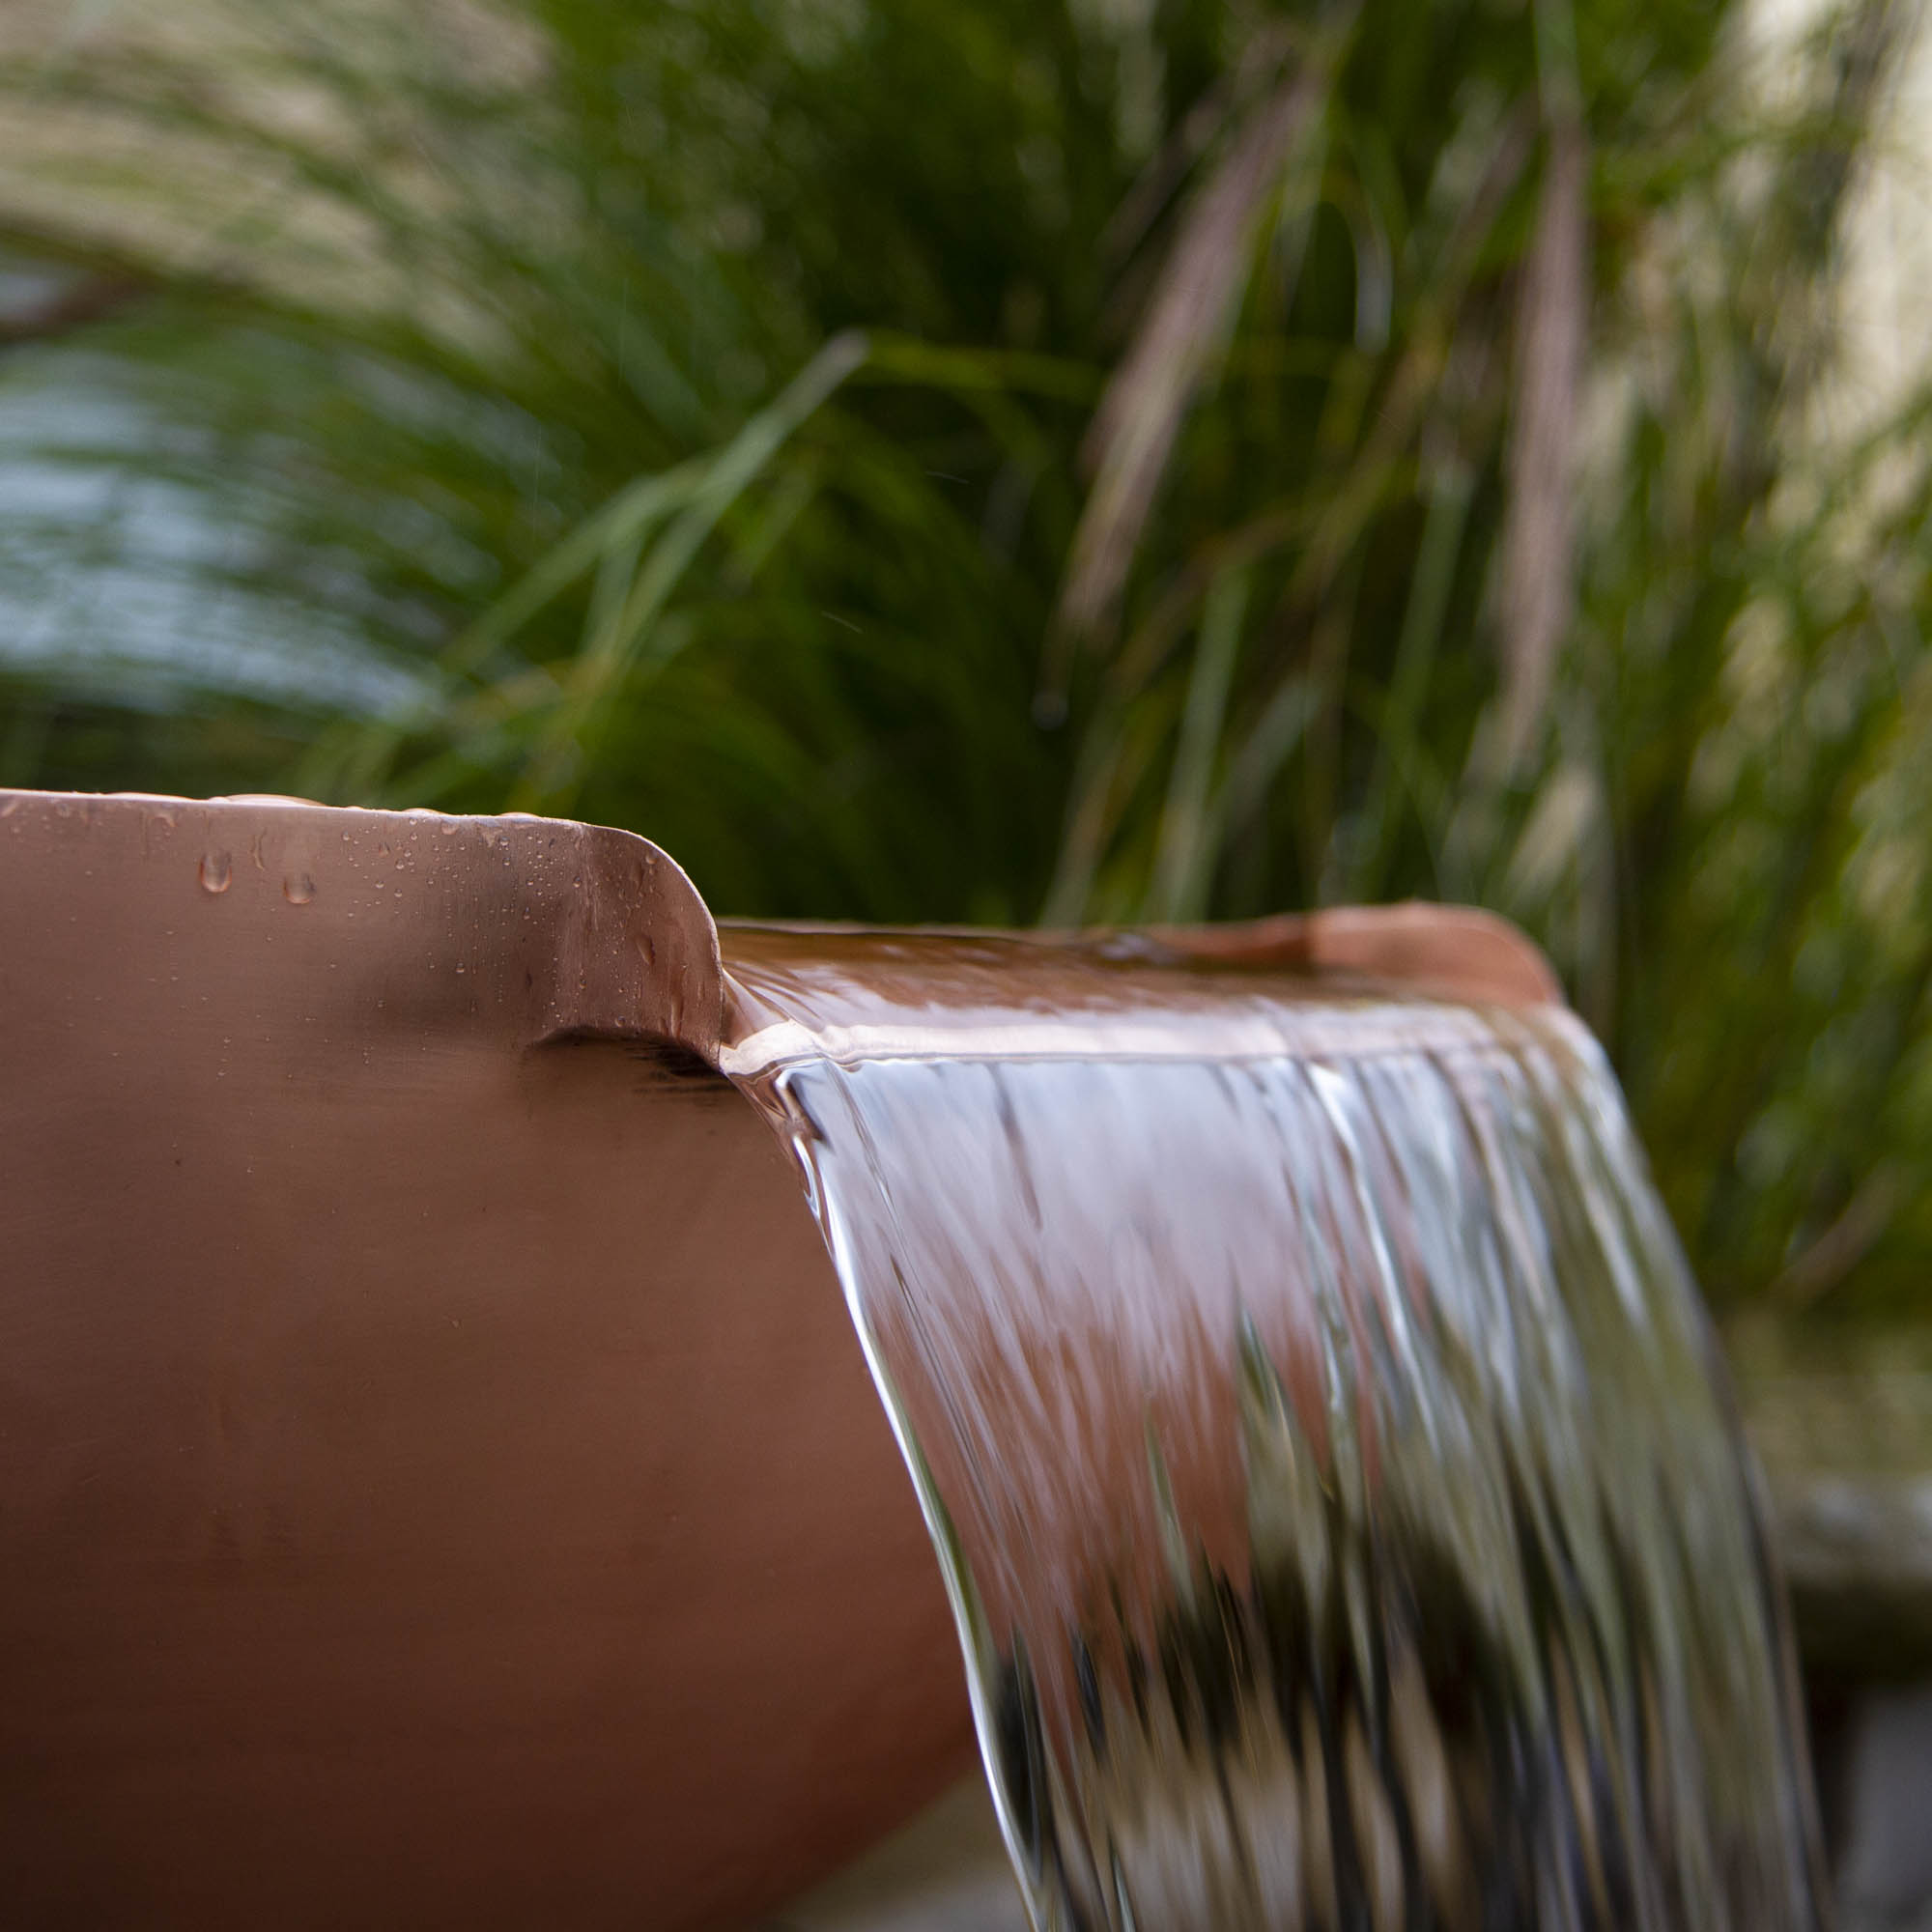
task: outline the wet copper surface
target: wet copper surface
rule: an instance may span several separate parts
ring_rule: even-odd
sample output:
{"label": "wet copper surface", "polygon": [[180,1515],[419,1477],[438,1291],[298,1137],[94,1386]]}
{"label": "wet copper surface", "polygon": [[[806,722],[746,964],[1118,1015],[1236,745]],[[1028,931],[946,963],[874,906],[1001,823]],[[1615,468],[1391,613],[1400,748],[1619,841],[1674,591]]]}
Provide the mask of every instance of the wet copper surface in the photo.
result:
{"label": "wet copper surface", "polygon": [[902,1029],[930,1025],[948,1034],[1059,1018],[1085,1028],[1134,1015],[1223,1026],[1244,1007],[1267,1009],[1301,995],[1310,1005],[1354,990],[1367,999],[1392,988],[1478,1005],[1514,1007],[1561,1001],[1560,987],[1539,952],[1506,923],[1473,909],[1409,904],[1385,908],[1350,908],[1224,926],[1097,934],[879,931],[851,927],[726,923],[722,932],[731,994],[724,1030],[730,1044],[786,1018],[816,1032],[851,1023]]}

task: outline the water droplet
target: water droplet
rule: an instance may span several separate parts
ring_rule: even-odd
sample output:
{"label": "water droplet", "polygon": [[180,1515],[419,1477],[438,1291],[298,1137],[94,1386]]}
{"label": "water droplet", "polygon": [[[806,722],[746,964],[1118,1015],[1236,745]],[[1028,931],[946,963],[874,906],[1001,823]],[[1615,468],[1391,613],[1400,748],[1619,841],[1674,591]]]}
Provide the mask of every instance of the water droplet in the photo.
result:
{"label": "water droplet", "polygon": [[283,882],[282,890],[284,898],[293,905],[304,905],[310,903],[315,896],[316,887],[312,876],[305,872],[289,875]]}
{"label": "water droplet", "polygon": [[205,854],[199,865],[199,879],[204,890],[212,895],[220,895],[228,890],[232,882],[232,858],[225,850]]}
{"label": "water droplet", "polygon": [[455,971],[458,976],[464,975],[466,971],[465,965],[458,961],[455,967]]}

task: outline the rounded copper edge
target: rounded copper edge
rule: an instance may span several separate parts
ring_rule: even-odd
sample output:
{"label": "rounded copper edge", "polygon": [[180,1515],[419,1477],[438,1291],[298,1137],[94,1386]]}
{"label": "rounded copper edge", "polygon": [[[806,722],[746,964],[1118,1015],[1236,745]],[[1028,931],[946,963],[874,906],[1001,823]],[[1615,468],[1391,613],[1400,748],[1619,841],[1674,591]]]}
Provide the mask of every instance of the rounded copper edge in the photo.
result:
{"label": "rounded copper edge", "polygon": [[[1542,951],[1514,923],[1482,908],[1411,900],[1384,907],[1339,907],[1227,923],[1145,928],[1148,937],[1181,956],[1246,968],[1321,972],[1376,980],[1440,997],[1479,1005],[1519,1008],[1567,1005],[1561,982]],[[1091,944],[1112,933],[1100,930],[998,929],[933,925],[897,929],[934,938],[1007,939],[1045,948]],[[808,939],[816,934],[847,938],[889,933],[890,928],[839,922],[727,922],[724,929],[778,931]],[[729,980],[725,1044],[749,1036],[780,1016]]]}
{"label": "rounded copper edge", "polygon": [[143,793],[85,794],[0,789],[0,877],[16,904],[72,895],[84,879],[112,897],[117,924],[180,917],[187,904],[214,903],[236,926],[295,930],[360,964],[409,974],[416,1000],[517,1046],[583,1036],[665,1038],[715,1063],[722,1031],[724,985],[715,923],[685,872],[651,841],[617,829],[521,814],[493,817],[338,807],[270,795],[196,800]]}
{"label": "rounded copper edge", "polygon": [[1512,923],[1480,908],[1407,901],[1385,907],[1341,907],[1224,925],[1160,929],[1159,939],[1192,956],[1259,967],[1271,965],[1359,975],[1482,1005],[1520,1007],[1566,1004],[1562,986],[1543,952]]}

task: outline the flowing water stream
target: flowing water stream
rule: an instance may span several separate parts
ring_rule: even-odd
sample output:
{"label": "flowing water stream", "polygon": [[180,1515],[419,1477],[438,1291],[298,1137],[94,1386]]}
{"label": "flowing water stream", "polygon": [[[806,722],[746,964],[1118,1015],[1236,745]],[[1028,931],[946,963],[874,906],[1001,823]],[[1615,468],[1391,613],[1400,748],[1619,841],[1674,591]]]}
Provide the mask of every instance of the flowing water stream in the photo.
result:
{"label": "flowing water stream", "polygon": [[1015,941],[739,931],[725,937],[747,1032],[725,1064],[793,1148],[931,1528],[957,1617],[992,1793],[1035,1925],[1157,1932],[1533,1927],[1775,1932],[1828,1923],[1787,1638],[1752,1485],[1705,1319],[1596,1043],[1561,1010],[1486,1010],[1336,982],[1188,964],[1139,943],[1083,952]]}

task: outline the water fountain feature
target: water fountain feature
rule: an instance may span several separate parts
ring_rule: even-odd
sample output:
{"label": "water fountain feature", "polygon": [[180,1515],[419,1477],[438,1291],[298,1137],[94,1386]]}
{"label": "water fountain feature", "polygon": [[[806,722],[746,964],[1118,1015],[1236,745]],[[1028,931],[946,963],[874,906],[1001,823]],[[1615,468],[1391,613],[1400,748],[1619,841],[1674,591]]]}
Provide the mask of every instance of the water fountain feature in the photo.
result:
{"label": "water fountain feature", "polygon": [[1103,946],[725,930],[643,840],[553,822],[0,792],[0,1201],[6,1204],[0,1885],[15,1922],[731,1924],[782,1898],[943,1786],[967,1737],[946,1600],[865,1369],[869,1362],[940,1548],[1004,1830],[1037,1922],[1059,1926],[1816,1925],[1824,1913],[1778,1597],[1707,1332],[1599,1057],[1519,945],[1479,923],[1402,913]]}
{"label": "water fountain feature", "polygon": [[945,1565],[1003,1830],[1039,1928],[1408,1926],[1813,1927],[1824,1915],[1787,1640],[1747,1471],[1702,1314],[1594,1042],[1556,1008],[1510,1011],[1195,959],[1144,943],[1052,951],[1016,941],[725,932],[725,964],[744,993],[747,1035],[723,1057],[793,1145]]}

